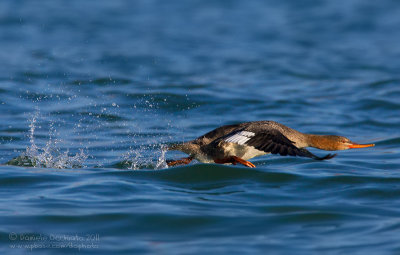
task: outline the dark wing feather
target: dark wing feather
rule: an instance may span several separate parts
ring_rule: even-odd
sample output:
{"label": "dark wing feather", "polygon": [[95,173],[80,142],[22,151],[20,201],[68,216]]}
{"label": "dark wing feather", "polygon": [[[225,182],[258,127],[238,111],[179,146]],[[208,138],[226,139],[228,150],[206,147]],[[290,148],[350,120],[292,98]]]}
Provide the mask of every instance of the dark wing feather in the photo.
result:
{"label": "dark wing feather", "polygon": [[330,159],[338,155],[336,154],[328,154],[323,157],[319,157],[313,154],[307,150],[303,148],[299,150],[301,150],[305,155],[307,157],[308,157],[318,160],[325,160]]}
{"label": "dark wing feather", "polygon": [[[323,160],[333,158],[337,154],[329,154],[323,157],[319,157],[313,154],[307,150],[303,148],[298,148],[285,136],[277,130],[269,130],[266,132],[259,132],[245,143],[247,145],[252,146],[257,149],[268,153],[277,154],[284,156],[288,155],[293,156],[309,157],[315,159],[319,160]],[[228,136],[234,135],[235,131],[231,134],[227,135]]]}
{"label": "dark wing feather", "polygon": [[197,138],[193,141],[194,143],[202,145],[207,144],[215,140],[217,140],[227,135],[227,134],[236,132],[236,131],[240,124],[234,124],[232,125],[225,125],[215,129]]}

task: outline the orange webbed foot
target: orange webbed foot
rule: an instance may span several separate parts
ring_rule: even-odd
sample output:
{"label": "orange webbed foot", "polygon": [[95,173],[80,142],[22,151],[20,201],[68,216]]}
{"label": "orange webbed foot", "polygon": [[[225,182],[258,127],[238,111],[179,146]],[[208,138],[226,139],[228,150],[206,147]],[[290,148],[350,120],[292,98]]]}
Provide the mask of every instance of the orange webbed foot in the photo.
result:
{"label": "orange webbed foot", "polygon": [[242,159],[238,157],[234,156],[232,156],[233,158],[236,162],[251,168],[255,168],[256,166],[250,162]]}
{"label": "orange webbed foot", "polygon": [[183,158],[179,160],[175,160],[173,161],[167,160],[167,162],[166,162],[168,166],[173,166],[186,165],[190,163],[193,159],[192,157],[186,157],[188,158]]}
{"label": "orange webbed foot", "polygon": [[238,163],[251,168],[255,168],[256,166],[250,162],[236,156],[231,156],[226,158],[220,159],[215,159],[214,162],[220,164],[230,163],[234,165],[236,165]]}

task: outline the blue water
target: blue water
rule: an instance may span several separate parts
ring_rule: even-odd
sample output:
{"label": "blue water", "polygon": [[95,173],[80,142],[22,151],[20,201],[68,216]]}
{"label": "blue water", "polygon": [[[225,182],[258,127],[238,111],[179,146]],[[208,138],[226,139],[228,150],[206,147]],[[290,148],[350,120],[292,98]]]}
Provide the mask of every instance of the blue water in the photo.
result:
{"label": "blue water", "polygon": [[[205,1],[121,1],[50,1],[5,0],[0,2],[0,217],[0,254],[11,254],[207,254],[400,254],[400,42],[400,2],[387,0],[379,1],[241,1],[237,0]],[[271,155],[252,159],[257,168],[194,163],[184,167],[167,168],[164,160],[182,157],[183,153],[165,151],[163,144],[193,139],[221,125],[253,120],[275,120],[303,132],[342,135],[361,143],[375,143],[376,147],[338,152],[338,156],[327,161]],[[310,149],[318,156],[328,152]]]}

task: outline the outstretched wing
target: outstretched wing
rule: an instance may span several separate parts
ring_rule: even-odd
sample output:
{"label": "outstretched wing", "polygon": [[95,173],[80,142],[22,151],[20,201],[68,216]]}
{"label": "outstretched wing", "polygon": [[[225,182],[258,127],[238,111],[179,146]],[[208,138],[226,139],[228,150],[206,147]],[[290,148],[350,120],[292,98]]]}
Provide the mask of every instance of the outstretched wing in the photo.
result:
{"label": "outstretched wing", "polygon": [[293,142],[276,129],[272,129],[265,131],[254,131],[243,129],[234,131],[221,138],[221,140],[238,144],[243,145],[251,146],[266,153],[279,154],[283,156],[288,156],[286,155],[295,156],[308,157],[319,160],[323,160],[333,158],[337,154],[328,154],[323,157],[319,157],[313,154],[307,150],[303,148],[299,148],[295,146]]}

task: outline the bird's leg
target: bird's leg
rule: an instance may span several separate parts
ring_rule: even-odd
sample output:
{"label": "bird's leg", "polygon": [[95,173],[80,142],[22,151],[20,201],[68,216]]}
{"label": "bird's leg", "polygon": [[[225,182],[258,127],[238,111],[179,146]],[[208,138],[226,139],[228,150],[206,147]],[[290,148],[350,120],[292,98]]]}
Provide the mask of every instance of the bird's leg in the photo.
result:
{"label": "bird's leg", "polygon": [[185,165],[190,163],[193,159],[193,157],[186,157],[188,158],[183,158],[179,160],[173,160],[175,161],[167,160],[167,164],[168,166],[172,166]]}
{"label": "bird's leg", "polygon": [[218,164],[222,164],[229,163],[236,165],[238,163],[242,164],[243,165],[251,168],[255,168],[256,166],[250,162],[236,156],[231,156],[221,159],[215,159],[214,162]]}

